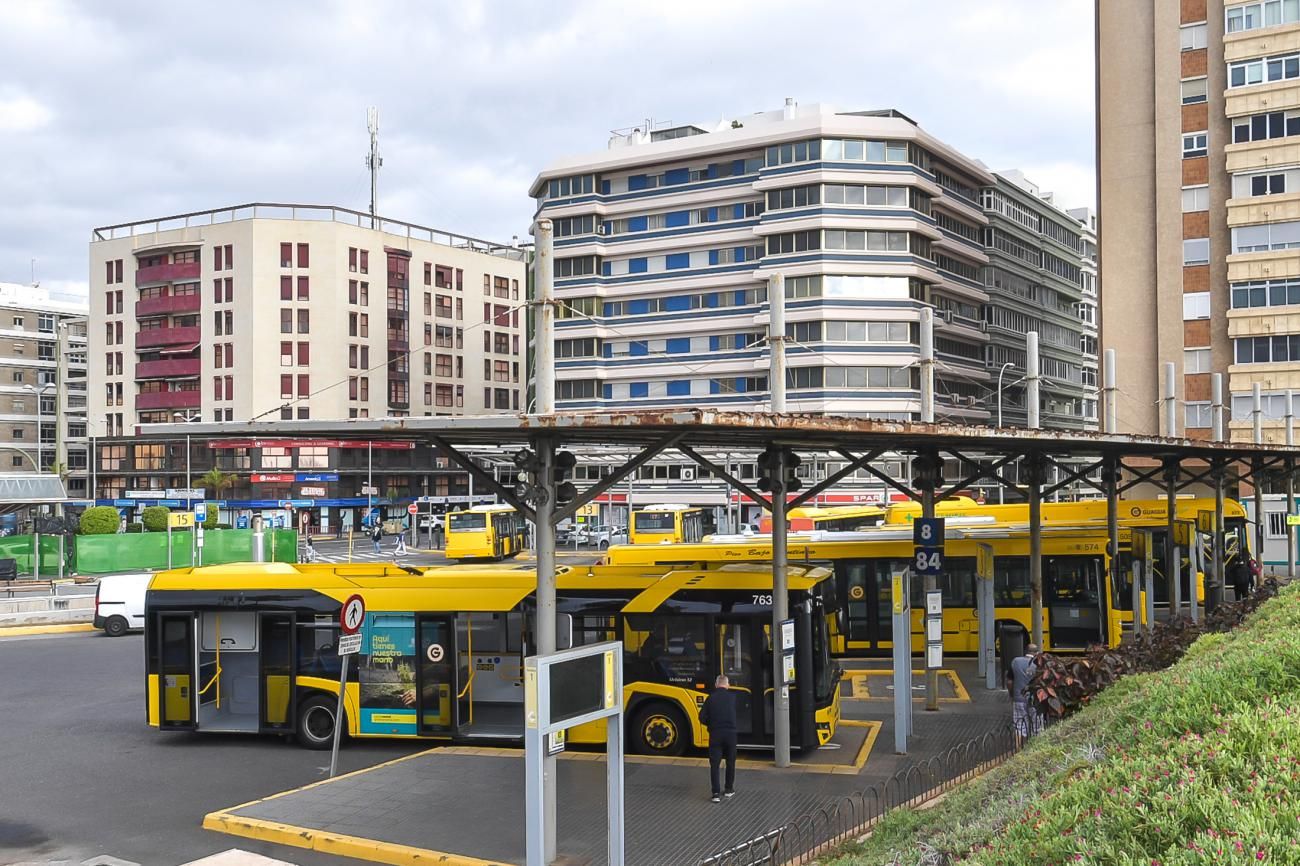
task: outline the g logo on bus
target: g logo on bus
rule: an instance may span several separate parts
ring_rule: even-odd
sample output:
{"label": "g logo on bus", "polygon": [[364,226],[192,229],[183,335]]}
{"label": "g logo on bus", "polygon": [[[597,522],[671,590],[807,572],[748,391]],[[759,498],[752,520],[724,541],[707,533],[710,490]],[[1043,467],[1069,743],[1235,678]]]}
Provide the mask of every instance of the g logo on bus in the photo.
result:
{"label": "g logo on bus", "polygon": [[849,589],[849,595],[852,600],[862,600],[866,594],[863,586],[856,585]]}
{"label": "g logo on bus", "polygon": [[1130,510],[1131,516],[1135,518],[1140,517],[1142,513],[1142,510],[1140,506],[1133,506]]}
{"label": "g logo on bus", "polygon": [[442,661],[444,657],[444,650],[441,644],[430,644],[426,651],[427,659],[433,663],[438,663]]}

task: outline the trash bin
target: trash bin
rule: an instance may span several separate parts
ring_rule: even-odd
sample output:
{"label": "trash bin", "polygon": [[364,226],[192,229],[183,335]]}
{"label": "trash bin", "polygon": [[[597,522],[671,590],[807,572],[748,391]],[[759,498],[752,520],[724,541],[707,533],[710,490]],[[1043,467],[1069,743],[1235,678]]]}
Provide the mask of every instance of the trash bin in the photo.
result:
{"label": "trash bin", "polygon": [[13,558],[0,558],[0,581],[13,581],[17,579],[17,560]]}
{"label": "trash bin", "polygon": [[1011,663],[1013,659],[1024,655],[1026,648],[1026,635],[1021,627],[1011,624],[1003,624],[999,631],[1000,659],[1000,668],[1002,672],[1002,680],[1003,684],[1011,671]]}

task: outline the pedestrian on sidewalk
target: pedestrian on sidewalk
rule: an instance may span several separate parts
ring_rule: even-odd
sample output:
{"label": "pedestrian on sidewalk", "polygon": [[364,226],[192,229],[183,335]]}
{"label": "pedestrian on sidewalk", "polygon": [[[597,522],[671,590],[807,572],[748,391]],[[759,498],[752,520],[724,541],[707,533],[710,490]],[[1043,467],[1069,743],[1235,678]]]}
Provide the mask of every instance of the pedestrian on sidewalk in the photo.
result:
{"label": "pedestrian on sidewalk", "polygon": [[[719,675],[715,681],[715,689],[704,702],[699,713],[700,720],[707,728],[709,735],[709,753],[712,802],[719,803],[723,794],[728,798],[734,796],[734,786],[737,745],[737,729],[736,696],[729,688],[729,681],[727,675]],[[725,788],[720,785],[719,770],[724,757],[726,761]]]}
{"label": "pedestrian on sidewalk", "polygon": [[1012,724],[1017,736],[1023,739],[1042,731],[1042,718],[1029,701],[1029,683],[1037,672],[1034,660],[1040,648],[1032,642],[1026,646],[1025,654],[1011,661],[1011,669],[1007,676],[1007,683],[1012,699]]}
{"label": "pedestrian on sidewalk", "polygon": [[382,527],[377,520],[372,524],[371,533],[371,537],[375,553],[378,554],[382,553],[381,543],[383,535]]}
{"label": "pedestrian on sidewalk", "polygon": [[305,538],[304,558],[304,562],[309,563],[314,563],[316,556],[316,552],[313,545],[312,537],[308,534]]}

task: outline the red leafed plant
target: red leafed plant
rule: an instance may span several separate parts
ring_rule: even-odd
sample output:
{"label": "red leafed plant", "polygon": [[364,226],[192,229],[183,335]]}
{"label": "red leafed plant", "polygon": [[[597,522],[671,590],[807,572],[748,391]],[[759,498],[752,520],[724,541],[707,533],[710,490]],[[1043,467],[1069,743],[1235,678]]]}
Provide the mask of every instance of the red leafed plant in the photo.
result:
{"label": "red leafed plant", "polygon": [[1129,669],[1125,659],[1117,653],[1103,648],[1095,648],[1082,657],[1062,657],[1040,652],[1034,659],[1036,673],[1030,684],[1031,699],[1038,711],[1048,718],[1062,718],[1071,714],[1084,705],[1096,694],[1113,683]]}

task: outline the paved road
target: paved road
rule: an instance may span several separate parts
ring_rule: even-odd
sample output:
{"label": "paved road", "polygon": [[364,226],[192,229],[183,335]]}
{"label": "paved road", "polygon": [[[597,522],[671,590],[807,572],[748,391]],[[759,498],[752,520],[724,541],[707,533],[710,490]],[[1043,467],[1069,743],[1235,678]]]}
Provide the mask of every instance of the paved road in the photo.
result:
{"label": "paved road", "polygon": [[[311,852],[272,847],[203,830],[200,825],[205,813],[324,778],[329,753],[311,752],[274,737],[162,734],[146,726],[144,718],[142,638],[138,635],[114,639],[94,634],[0,639],[0,863],[55,860],[79,861],[102,854],[144,864],[177,864],[236,847],[315,866],[356,862]],[[340,754],[341,771],[349,771],[407,754],[421,747],[394,742],[351,744]]]}

